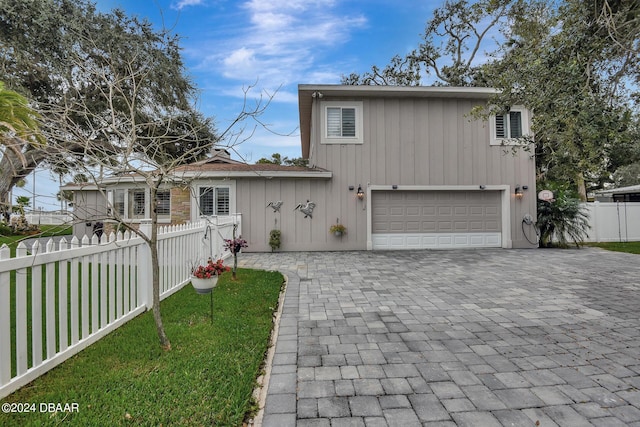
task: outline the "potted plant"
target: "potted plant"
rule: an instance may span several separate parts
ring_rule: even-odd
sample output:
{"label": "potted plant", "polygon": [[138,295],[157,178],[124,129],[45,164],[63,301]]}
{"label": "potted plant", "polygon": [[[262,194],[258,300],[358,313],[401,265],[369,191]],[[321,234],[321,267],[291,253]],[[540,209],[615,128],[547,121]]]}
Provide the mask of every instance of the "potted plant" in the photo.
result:
{"label": "potted plant", "polygon": [[269,240],[269,244],[273,252],[281,247],[281,231],[277,229],[274,229],[270,231]]}
{"label": "potted plant", "polygon": [[339,237],[346,233],[346,227],[340,223],[336,223],[330,227],[330,233],[333,233],[334,235]]}
{"label": "potted plant", "polygon": [[219,259],[215,262],[210,258],[209,258],[206,265],[199,265],[192,269],[191,283],[197,293],[203,294],[210,293],[217,283],[219,277],[223,272],[231,270],[230,268],[223,265],[223,260]]}
{"label": "potted plant", "polygon": [[247,241],[241,237],[236,238],[237,224],[234,224],[233,233],[233,239],[223,239],[224,241],[223,245],[226,250],[230,251],[233,256],[234,260],[234,264],[232,270],[232,279],[236,281],[237,263],[237,254],[241,252],[242,248],[248,247]]}

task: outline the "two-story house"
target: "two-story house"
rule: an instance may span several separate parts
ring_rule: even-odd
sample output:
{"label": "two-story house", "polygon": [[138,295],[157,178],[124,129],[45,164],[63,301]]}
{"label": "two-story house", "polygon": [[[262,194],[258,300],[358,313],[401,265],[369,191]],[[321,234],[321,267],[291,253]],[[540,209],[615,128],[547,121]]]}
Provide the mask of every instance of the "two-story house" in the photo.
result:
{"label": "two-story house", "polygon": [[[529,134],[530,118],[527,109],[514,107],[510,112],[485,120],[472,117],[473,107],[486,104],[495,91],[488,88],[300,85],[298,90],[302,157],[309,159],[309,168],[268,165],[250,165],[233,160],[224,154],[178,169],[175,174],[189,184],[188,188],[166,189],[166,221],[174,223],[214,215],[242,214],[242,236],[249,241],[249,251],[271,251],[268,243],[270,229],[281,229],[283,251],[350,250],[440,248],[524,248],[535,247],[535,233],[523,224],[523,218],[536,219],[535,160],[531,151],[507,147],[515,138]],[[337,237],[329,232],[329,227],[338,222],[347,228],[346,234]],[[144,215],[143,189],[128,189],[139,196],[138,215]],[[136,200],[121,189],[117,200],[122,199],[122,212],[126,211],[126,200]]]}

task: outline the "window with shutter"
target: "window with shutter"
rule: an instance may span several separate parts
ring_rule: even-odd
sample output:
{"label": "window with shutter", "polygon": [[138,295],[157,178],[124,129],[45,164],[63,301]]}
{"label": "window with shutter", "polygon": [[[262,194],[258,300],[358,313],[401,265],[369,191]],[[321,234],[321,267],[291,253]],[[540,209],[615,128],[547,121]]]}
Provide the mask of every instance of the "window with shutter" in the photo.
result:
{"label": "window with shutter", "polygon": [[214,190],[216,190],[216,215],[229,215],[229,208],[230,204],[229,189],[228,187],[218,187]]}
{"label": "window with shutter", "polygon": [[170,217],[171,211],[170,194],[170,190],[160,190],[156,192],[157,208],[157,213],[158,217]]}
{"label": "window with shutter", "polygon": [[323,103],[323,117],[325,128],[321,142],[326,144],[339,143],[337,144],[354,143],[362,143],[363,125],[362,120],[362,102],[356,101],[346,102],[331,101]]}
{"label": "window with shutter", "polygon": [[199,208],[201,216],[230,215],[231,209],[231,194],[230,187],[224,186],[218,186],[214,187],[199,187]]}
{"label": "window with shutter", "polygon": [[145,218],[145,190],[129,190],[129,195],[128,218]]}
{"label": "window with shutter", "polygon": [[492,117],[490,122],[491,140],[491,145],[511,145],[518,144],[517,139],[527,135],[529,131],[528,126],[528,119],[527,110],[523,107],[514,107],[506,114],[498,114]]}

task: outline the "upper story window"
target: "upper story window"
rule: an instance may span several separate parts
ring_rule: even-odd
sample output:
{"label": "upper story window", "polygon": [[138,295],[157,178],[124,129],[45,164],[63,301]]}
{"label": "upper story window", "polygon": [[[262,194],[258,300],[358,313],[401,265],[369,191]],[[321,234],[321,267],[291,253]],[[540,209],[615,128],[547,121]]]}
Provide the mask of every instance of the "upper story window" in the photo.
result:
{"label": "upper story window", "polygon": [[339,144],[352,143],[363,143],[363,125],[362,102],[356,101],[349,102],[326,102],[322,103],[322,120],[323,126],[322,143],[328,144],[335,143]]}
{"label": "upper story window", "polygon": [[528,111],[523,107],[513,107],[508,113],[491,116],[490,124],[491,138],[491,145],[512,145],[517,143],[516,139],[525,136],[529,134],[529,126]]}

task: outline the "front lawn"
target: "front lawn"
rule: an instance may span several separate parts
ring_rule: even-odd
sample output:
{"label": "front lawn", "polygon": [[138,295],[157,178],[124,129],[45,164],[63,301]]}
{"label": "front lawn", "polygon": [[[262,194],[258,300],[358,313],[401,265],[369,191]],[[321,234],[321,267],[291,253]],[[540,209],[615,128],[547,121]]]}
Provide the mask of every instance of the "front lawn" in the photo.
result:
{"label": "front lawn", "polygon": [[[273,315],[283,283],[283,276],[278,272],[238,269],[238,281],[232,281],[230,272],[223,275],[213,293],[214,307],[213,325],[210,316],[210,295],[198,295],[189,285],[161,303],[164,326],[172,344],[172,351],[164,352],[160,349],[151,311],[139,316],[48,373],[4,399],[1,402],[35,403],[36,413],[0,413],[0,426],[85,425],[201,425],[240,426],[248,413],[256,408],[252,395],[268,345]],[[40,412],[41,403],[69,404],[68,409],[79,408],[74,412]]]}
{"label": "front lawn", "polygon": [[602,242],[600,243],[585,243],[586,246],[599,247],[608,250],[622,252],[637,254],[640,254],[640,242]]}
{"label": "front lawn", "polygon": [[4,244],[6,244],[14,251],[20,241],[31,238],[50,237],[64,235],[69,237],[72,233],[72,226],[66,225],[40,225],[40,233],[32,235],[10,235],[7,233],[2,233],[0,230],[0,247]]}

